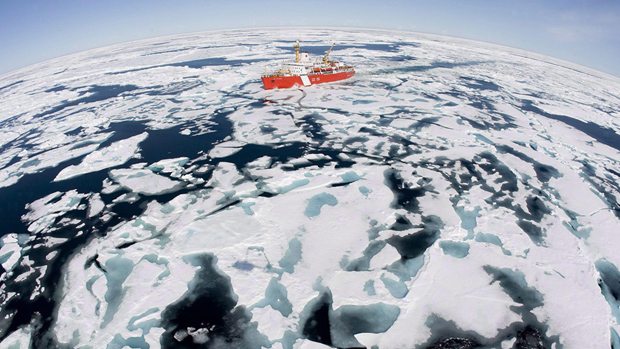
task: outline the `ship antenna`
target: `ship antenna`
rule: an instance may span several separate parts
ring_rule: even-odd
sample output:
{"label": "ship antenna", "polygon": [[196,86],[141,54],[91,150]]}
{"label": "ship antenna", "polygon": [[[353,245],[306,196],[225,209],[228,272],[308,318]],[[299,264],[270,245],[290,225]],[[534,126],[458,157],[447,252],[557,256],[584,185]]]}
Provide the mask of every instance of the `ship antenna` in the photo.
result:
{"label": "ship antenna", "polygon": [[295,52],[295,63],[299,63],[300,61],[300,51],[301,49],[299,40],[297,40],[294,46]]}
{"label": "ship antenna", "polygon": [[324,64],[328,64],[329,62],[329,56],[331,53],[335,45],[335,43],[332,43],[332,44],[328,51],[327,50],[323,58],[323,62]]}

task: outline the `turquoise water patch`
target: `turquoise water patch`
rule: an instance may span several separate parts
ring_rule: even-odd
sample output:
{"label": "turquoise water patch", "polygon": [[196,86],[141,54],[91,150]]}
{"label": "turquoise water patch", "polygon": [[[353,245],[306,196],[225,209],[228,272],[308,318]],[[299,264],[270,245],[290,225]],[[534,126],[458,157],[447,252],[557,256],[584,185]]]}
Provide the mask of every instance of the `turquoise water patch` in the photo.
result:
{"label": "turquoise water patch", "polygon": [[364,186],[361,186],[357,189],[359,189],[360,193],[366,197],[372,192],[372,190]]}
{"label": "turquoise water patch", "polygon": [[505,255],[511,255],[512,253],[508,250],[503,247],[503,244],[499,237],[493,234],[487,233],[477,233],[475,237],[475,241],[480,242],[489,243],[500,247]]}
{"label": "turquoise water patch", "polygon": [[386,225],[384,224],[379,225],[377,221],[373,219],[369,221],[370,227],[367,232],[368,234],[368,238],[369,240],[373,240],[379,237],[379,233],[387,229]]}
{"label": "turquoise water patch", "polygon": [[471,239],[473,236],[473,230],[477,225],[477,218],[480,211],[480,207],[476,206],[472,211],[467,211],[461,206],[456,206],[454,209],[459,216],[461,220],[461,227],[469,232],[467,239]]}
{"label": "turquoise water patch", "polygon": [[391,327],[398,317],[400,313],[400,309],[398,306],[380,303],[365,305],[342,305],[329,314],[329,323],[331,330],[331,346],[339,348],[366,348],[353,336],[359,333],[381,333],[385,332]]}
{"label": "turquoise water patch", "polygon": [[149,344],[145,340],[143,336],[137,337],[131,337],[125,338],[119,334],[116,334],[113,338],[113,340],[108,344],[107,349],[121,349],[125,348],[148,349],[150,348]]}
{"label": "turquoise water patch", "polygon": [[302,254],[302,245],[298,238],[295,237],[289,241],[288,248],[284,255],[279,262],[279,265],[285,272],[292,273],[294,272],[295,265],[301,260]]}
{"label": "turquoise water patch", "polygon": [[491,141],[491,140],[484,136],[478,133],[474,134],[474,135],[476,139],[488,144],[492,145],[496,144],[495,143]]}
{"label": "turquoise water patch", "polygon": [[388,266],[386,270],[398,276],[401,281],[409,281],[418,274],[419,270],[423,267],[425,262],[425,258],[424,254],[419,256],[411,259],[403,260],[398,260]]}
{"label": "turquoise water patch", "polygon": [[610,328],[611,332],[611,340],[612,348],[617,349],[615,348],[620,348],[620,337],[616,331],[612,328]]}
{"label": "turquoise water patch", "polygon": [[590,237],[591,231],[592,229],[588,227],[583,227],[575,218],[571,218],[570,222],[563,221],[562,223],[564,227],[576,237],[580,239],[587,239]]}
{"label": "turquoise water patch", "polygon": [[353,171],[349,171],[341,175],[340,176],[343,182],[348,183],[350,183],[361,179],[363,177],[360,177],[357,173]]}
{"label": "turquoise water patch", "polygon": [[616,321],[620,322],[620,310],[619,306],[620,302],[618,301],[617,296],[620,292],[620,272],[614,264],[605,259],[600,259],[595,262],[595,266],[600,275],[600,279],[599,286],[602,294],[610,307],[612,315],[616,318]]}
{"label": "turquoise water patch", "polygon": [[128,259],[119,256],[115,256],[108,260],[105,264],[106,271],[105,275],[107,282],[107,290],[104,296],[105,300],[107,303],[106,311],[103,318],[102,324],[102,328],[106,326],[113,318],[121,303],[125,291],[123,284],[133,269],[134,265],[132,261]]}
{"label": "turquoise water patch", "polygon": [[[188,163],[189,162],[189,158],[185,157],[183,157],[173,162],[169,162],[169,166],[175,167],[177,166],[181,167]],[[145,167],[156,173],[160,172],[165,169],[165,165],[160,163],[155,163]]]}
{"label": "turquoise water patch", "polygon": [[169,262],[168,258],[162,257],[157,256],[159,255],[153,254],[147,254],[149,255],[145,255],[142,259],[154,264],[159,265],[165,267],[165,268],[157,277],[158,282],[159,282],[170,275],[170,271],[168,266]]}
{"label": "turquoise water patch", "polygon": [[269,283],[266,289],[265,294],[265,298],[257,303],[255,306],[259,308],[263,308],[269,306],[283,315],[281,316],[288,317],[292,313],[293,309],[292,305],[287,297],[287,289],[281,284],[280,284],[276,278],[272,278]]}
{"label": "turquoise water patch", "polygon": [[369,296],[373,296],[376,295],[376,292],[374,284],[374,280],[367,280],[364,285],[363,288],[363,289]]}
{"label": "turquoise water patch", "polygon": [[348,256],[345,255],[341,261],[340,264],[343,270],[350,271],[365,271],[369,270],[370,264],[371,259],[381,251],[386,245],[386,241],[370,241],[369,245],[366,247],[362,253],[362,256],[352,260],[348,260]]}
{"label": "turquoise water patch", "polygon": [[237,197],[235,196],[236,192],[235,190],[231,190],[221,193],[224,195],[216,201],[216,204],[220,205],[224,205],[236,200],[237,200]]}
{"label": "turquoise water patch", "polygon": [[333,195],[324,192],[316,195],[311,198],[310,199],[304,213],[308,217],[310,218],[319,216],[321,212],[321,208],[325,205],[334,206],[338,203],[337,199]]}
{"label": "turquoise water patch", "polygon": [[69,200],[68,204],[67,202],[67,207],[74,207],[78,205],[82,200],[82,198],[80,197],[71,197]]}
{"label": "turquoise water patch", "polygon": [[92,288],[94,284],[101,276],[102,275],[97,275],[90,278],[87,281],[85,285],[88,292],[96,299],[95,309],[95,313],[98,317],[100,314],[101,303],[99,299],[94,293],[92,289]]}
{"label": "turquoise water patch", "polygon": [[444,254],[452,256],[456,258],[463,258],[467,256],[469,252],[469,244],[463,242],[451,241],[440,241],[439,244],[440,248],[443,250]]}
{"label": "turquoise water patch", "polygon": [[9,251],[5,254],[0,256],[0,264],[3,264],[8,261],[11,256],[13,255],[14,251]]}
{"label": "turquoise water patch", "polygon": [[156,165],[155,164],[147,166],[147,170],[148,169],[155,173],[161,172],[165,167],[161,165]]}
{"label": "turquoise water patch", "polygon": [[169,214],[173,212],[175,208],[174,206],[169,203],[165,203],[165,204],[161,206],[160,211],[165,214]]}
{"label": "turquoise water patch", "polygon": [[380,278],[384,285],[393,297],[401,299],[407,295],[408,291],[407,287],[406,287],[405,283],[399,280],[395,280],[385,277],[383,274]]}
{"label": "turquoise water patch", "polygon": [[139,330],[139,329],[143,330],[144,334],[148,334],[151,328],[154,327],[159,326],[160,320],[155,318],[143,320],[144,321],[138,322],[138,321],[152,314],[159,312],[160,309],[157,307],[153,307],[140,314],[130,318],[127,329],[131,331]]}
{"label": "turquoise water patch", "polygon": [[244,210],[245,214],[250,216],[255,214],[251,207],[255,205],[255,202],[241,202],[240,205],[240,207]]}

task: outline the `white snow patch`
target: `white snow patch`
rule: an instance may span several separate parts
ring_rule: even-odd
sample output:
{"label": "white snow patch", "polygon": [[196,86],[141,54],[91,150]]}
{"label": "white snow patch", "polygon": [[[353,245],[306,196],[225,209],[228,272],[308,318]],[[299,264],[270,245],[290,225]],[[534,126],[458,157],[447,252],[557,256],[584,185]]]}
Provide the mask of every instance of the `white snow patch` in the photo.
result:
{"label": "white snow patch", "polygon": [[183,183],[175,181],[163,176],[156,174],[149,170],[119,169],[110,171],[110,177],[120,185],[136,193],[147,195],[155,195],[172,192],[180,189],[183,185]]}
{"label": "white snow patch", "polygon": [[137,156],[139,144],[148,137],[148,133],[145,132],[139,135],[115,142],[106,148],[97,150],[86,156],[80,164],[66,167],[57,175],[54,181],[60,181],[88,173],[94,172],[123,164],[133,157]]}

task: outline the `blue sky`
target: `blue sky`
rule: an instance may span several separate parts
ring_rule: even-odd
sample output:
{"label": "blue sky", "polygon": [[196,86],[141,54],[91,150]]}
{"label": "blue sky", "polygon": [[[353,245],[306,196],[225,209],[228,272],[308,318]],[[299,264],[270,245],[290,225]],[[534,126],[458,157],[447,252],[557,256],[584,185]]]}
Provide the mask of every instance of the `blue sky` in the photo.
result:
{"label": "blue sky", "polygon": [[231,28],[266,26],[346,26],[408,30],[449,35],[497,43],[540,53],[581,64],[620,76],[620,0],[501,0],[487,1],[479,0],[447,1],[361,0],[351,1],[337,0],[289,1],[271,0],[256,1],[244,0],[215,1],[201,0],[171,1],[155,0],[56,0],[0,0],[0,74],[53,57],[120,42],[171,34]]}

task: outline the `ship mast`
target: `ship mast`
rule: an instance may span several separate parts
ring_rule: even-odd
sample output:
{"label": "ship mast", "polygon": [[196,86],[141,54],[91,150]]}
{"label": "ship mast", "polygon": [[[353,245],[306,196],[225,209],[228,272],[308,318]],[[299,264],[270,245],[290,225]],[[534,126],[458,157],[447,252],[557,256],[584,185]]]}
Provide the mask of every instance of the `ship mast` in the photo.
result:
{"label": "ship mast", "polygon": [[329,62],[329,56],[331,53],[335,45],[335,43],[332,43],[332,44],[328,51],[327,50],[323,58],[323,62],[324,64],[328,64]]}
{"label": "ship mast", "polygon": [[295,52],[295,63],[299,63],[300,61],[300,49],[301,49],[300,45],[299,40],[297,40],[294,46]]}

